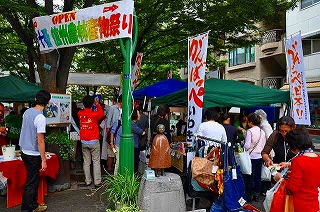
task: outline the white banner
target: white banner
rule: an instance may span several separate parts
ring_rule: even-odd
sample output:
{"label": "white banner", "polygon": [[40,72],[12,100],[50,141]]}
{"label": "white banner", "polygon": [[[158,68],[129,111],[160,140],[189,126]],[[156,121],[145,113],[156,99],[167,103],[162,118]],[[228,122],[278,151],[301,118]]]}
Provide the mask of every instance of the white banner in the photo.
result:
{"label": "white banner", "polygon": [[139,53],[138,51],[135,62],[135,66],[133,67],[132,78],[132,86],[133,90],[136,88],[139,74],[140,73],[140,69],[143,55],[143,53]]}
{"label": "white banner", "polygon": [[188,38],[188,111],[187,134],[187,142],[190,143],[194,141],[194,135],[198,128],[202,120],[203,99],[204,91],[204,83],[205,75],[206,61],[208,41],[208,36],[209,32],[206,33],[193,38]]}
{"label": "white banner", "polygon": [[286,53],[289,78],[290,92],[291,96],[292,114],[296,124],[307,125],[311,125],[310,118],[309,105],[308,98],[305,73],[304,68],[304,60],[302,46],[301,34],[300,33],[297,35],[292,37],[286,41]]}
{"label": "white banner", "polygon": [[33,19],[33,24],[37,37],[40,51],[44,51],[52,49],[81,45],[125,37],[132,38],[133,18],[133,9],[134,5],[132,0],[124,0],[116,2],[85,8],[80,10],[72,11],[46,16],[37,17]]}

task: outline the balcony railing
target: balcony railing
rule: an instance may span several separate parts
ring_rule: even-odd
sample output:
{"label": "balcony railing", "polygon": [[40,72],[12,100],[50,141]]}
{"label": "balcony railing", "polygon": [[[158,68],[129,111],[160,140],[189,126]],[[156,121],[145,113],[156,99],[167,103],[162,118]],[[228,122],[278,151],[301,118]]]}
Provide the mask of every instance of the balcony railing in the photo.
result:
{"label": "balcony railing", "polygon": [[261,41],[262,45],[273,42],[277,42],[281,41],[283,35],[285,31],[286,30],[280,29],[273,29],[275,30],[270,30],[265,32],[262,37]]}
{"label": "balcony railing", "polygon": [[262,83],[263,87],[265,87],[275,89],[280,89],[283,85],[285,81],[285,77],[279,76],[274,76],[272,77],[267,77],[263,79],[262,78]]}

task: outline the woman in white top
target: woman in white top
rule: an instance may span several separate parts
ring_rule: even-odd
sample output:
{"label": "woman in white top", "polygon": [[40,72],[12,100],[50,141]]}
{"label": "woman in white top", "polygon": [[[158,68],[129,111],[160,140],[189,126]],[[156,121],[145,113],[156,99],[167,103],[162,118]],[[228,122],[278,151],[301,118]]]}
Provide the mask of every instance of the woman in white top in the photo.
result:
{"label": "woman in white top", "polygon": [[253,200],[259,201],[259,197],[261,188],[261,174],[262,162],[263,162],[261,154],[266,142],[266,136],[264,131],[259,127],[261,123],[261,119],[256,113],[251,113],[248,117],[248,126],[251,128],[247,132],[245,140],[244,148],[250,155],[252,167],[252,174],[245,176],[246,182],[246,189],[247,199],[249,202]]}

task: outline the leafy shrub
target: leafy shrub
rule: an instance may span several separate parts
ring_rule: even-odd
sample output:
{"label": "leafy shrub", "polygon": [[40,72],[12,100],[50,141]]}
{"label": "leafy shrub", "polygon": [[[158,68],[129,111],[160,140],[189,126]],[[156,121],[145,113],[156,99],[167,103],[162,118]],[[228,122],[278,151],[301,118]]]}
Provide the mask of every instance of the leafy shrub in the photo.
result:
{"label": "leafy shrub", "polygon": [[45,137],[45,141],[47,144],[52,145],[56,144],[58,147],[58,153],[62,158],[64,160],[74,160],[74,141],[69,139],[68,135],[67,133],[63,131],[59,131],[58,133],[54,133],[54,132]]}
{"label": "leafy shrub", "polygon": [[120,203],[121,205],[133,208],[138,208],[138,194],[140,185],[140,181],[141,177],[133,174],[128,173],[128,171],[124,174],[112,175],[108,175],[106,176],[105,187],[105,192],[103,192],[107,195],[107,199],[113,204]]}

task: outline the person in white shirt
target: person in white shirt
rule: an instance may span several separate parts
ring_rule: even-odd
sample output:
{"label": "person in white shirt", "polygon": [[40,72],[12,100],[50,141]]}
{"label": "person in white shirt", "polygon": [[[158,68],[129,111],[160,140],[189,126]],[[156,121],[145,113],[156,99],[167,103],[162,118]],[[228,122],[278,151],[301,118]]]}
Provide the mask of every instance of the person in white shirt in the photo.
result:
{"label": "person in white shirt", "polygon": [[45,141],[44,136],[46,132],[46,119],[43,113],[44,108],[48,105],[51,98],[50,93],[44,90],[41,90],[36,93],[35,102],[35,106],[26,110],[23,116],[23,121],[20,135],[19,144],[21,151],[21,157],[26,167],[27,171],[27,179],[26,183],[24,187],[24,191],[22,200],[21,211],[27,212],[34,211],[38,212],[47,210],[47,205],[38,205],[37,199],[38,197],[39,171],[45,171],[47,167],[45,152]]}
{"label": "person in white shirt", "polygon": [[[204,117],[206,121],[200,124],[198,129],[195,135],[198,136],[202,136],[220,141],[224,142],[225,144],[227,141],[227,137],[225,129],[222,125],[217,122],[219,120],[219,116],[217,112],[215,110],[211,109],[207,109],[204,114]],[[215,142],[209,141],[208,140],[208,145],[211,146],[219,146],[221,145]]]}

